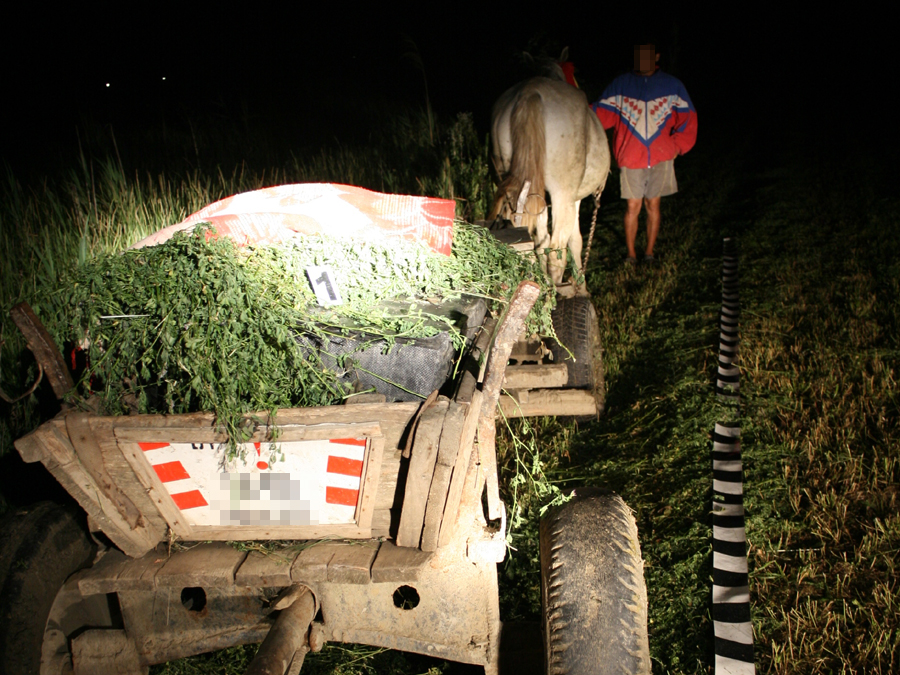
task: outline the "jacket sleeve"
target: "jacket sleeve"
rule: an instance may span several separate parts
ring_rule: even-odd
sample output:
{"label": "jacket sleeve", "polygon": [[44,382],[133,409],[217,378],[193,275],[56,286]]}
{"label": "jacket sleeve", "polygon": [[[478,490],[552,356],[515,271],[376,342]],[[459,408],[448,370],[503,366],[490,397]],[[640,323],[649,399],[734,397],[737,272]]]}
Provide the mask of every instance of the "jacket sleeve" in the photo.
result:
{"label": "jacket sleeve", "polygon": [[678,100],[674,108],[673,123],[671,139],[678,150],[679,155],[685,154],[694,146],[697,136],[698,124],[696,111],[685,89],[682,85],[678,94]]}
{"label": "jacket sleeve", "polygon": [[604,91],[600,98],[590,106],[598,117],[602,125],[606,130],[616,126],[619,119],[619,109],[622,103],[622,98],[618,90],[617,81],[613,81]]}

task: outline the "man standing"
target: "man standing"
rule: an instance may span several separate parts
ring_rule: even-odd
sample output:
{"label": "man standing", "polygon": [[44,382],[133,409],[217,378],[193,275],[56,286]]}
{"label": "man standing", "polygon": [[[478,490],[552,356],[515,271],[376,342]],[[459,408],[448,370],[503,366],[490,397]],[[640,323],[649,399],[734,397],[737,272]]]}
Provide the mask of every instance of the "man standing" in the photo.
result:
{"label": "man standing", "polygon": [[641,44],[634,47],[634,71],[617,77],[606,89],[599,100],[591,106],[606,129],[614,128],[613,153],[620,170],[621,197],[627,200],[627,209],[624,221],[628,264],[636,263],[635,242],[642,203],[647,212],[647,243],[644,260],[650,263],[655,262],[653,251],[660,227],[660,198],[678,192],[674,169],[674,158],[689,151],[697,139],[697,114],[684,86],[678,79],[659,70],[659,57],[654,44]]}

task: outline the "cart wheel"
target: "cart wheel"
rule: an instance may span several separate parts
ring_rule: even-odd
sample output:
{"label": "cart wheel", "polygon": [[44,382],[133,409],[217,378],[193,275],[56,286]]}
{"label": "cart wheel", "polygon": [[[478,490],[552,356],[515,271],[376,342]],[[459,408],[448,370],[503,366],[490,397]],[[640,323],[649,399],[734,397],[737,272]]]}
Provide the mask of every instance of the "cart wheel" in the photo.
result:
{"label": "cart wheel", "polygon": [[599,327],[596,311],[590,298],[578,296],[571,298],[558,298],[556,307],[552,313],[553,328],[560,342],[550,341],[549,347],[555,363],[566,363],[569,371],[566,388],[585,389],[592,390],[597,401],[599,411],[603,412],[605,401],[605,373]]}
{"label": "cart wheel", "polygon": [[65,636],[48,625],[49,618],[66,579],[76,571],[90,565],[95,553],[95,546],[79,519],[77,511],[49,502],[41,502],[25,509],[21,509],[7,517],[0,526],[0,675],[33,675],[41,672],[42,649],[68,648]]}
{"label": "cart wheel", "polygon": [[545,664],[547,675],[618,674],[632,675],[651,673],[647,625],[647,598],[636,525],[630,510],[618,495],[596,489],[579,489],[571,501],[553,510],[540,522],[540,544]]}

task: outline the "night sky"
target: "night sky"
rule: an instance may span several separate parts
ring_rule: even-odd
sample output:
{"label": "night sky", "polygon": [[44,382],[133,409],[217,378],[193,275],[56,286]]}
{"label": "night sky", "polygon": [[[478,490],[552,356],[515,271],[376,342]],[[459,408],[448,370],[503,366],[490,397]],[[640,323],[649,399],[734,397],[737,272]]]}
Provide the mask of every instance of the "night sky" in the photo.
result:
{"label": "night sky", "polygon": [[292,125],[298,143],[352,135],[353,115],[362,118],[377,98],[422,105],[425,98],[422,74],[405,55],[412,39],[423,61],[433,107],[443,113],[470,111],[485,132],[492,100],[522,76],[515,54],[530,47],[553,50],[567,44],[582,88],[592,100],[615,75],[631,67],[631,45],[649,33],[663,44],[662,67],[683,80],[699,112],[701,140],[705,129],[738,129],[751,134],[769,127],[799,124],[805,115],[820,120],[833,114],[838,125],[847,128],[835,99],[877,83],[892,67],[883,21],[873,12],[825,16],[755,4],[745,9],[684,10],[669,3],[666,9],[631,12],[615,7],[548,16],[470,8],[452,3],[409,5],[355,11],[343,3],[324,4],[318,8],[225,10],[222,4],[202,8],[140,3],[106,10],[71,6],[53,13],[43,6],[7,11],[2,22],[2,88],[8,120],[0,144],[3,160],[14,168],[37,164],[57,147],[76,144],[75,128],[86,120],[117,125],[153,123],[160,115],[190,115],[192,111],[250,117],[260,124]]}

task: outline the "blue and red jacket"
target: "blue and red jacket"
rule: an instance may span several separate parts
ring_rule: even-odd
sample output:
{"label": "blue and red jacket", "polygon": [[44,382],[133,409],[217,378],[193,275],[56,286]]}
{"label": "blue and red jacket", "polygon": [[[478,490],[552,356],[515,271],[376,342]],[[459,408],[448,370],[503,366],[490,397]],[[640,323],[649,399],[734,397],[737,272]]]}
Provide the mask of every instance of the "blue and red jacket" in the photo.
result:
{"label": "blue and red jacket", "polygon": [[606,89],[599,100],[591,105],[605,129],[614,128],[613,153],[619,167],[634,169],[646,168],[688,152],[695,144],[697,132],[697,114],[684,86],[677,78],[658,70],[648,77],[634,72],[618,76]]}

